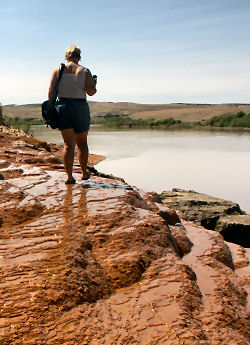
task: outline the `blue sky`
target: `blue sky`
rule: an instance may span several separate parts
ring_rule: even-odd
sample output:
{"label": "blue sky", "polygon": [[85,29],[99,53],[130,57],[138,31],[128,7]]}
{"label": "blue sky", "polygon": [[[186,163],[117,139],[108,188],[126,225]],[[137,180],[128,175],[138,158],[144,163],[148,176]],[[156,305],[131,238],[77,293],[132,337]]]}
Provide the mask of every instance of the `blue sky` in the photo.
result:
{"label": "blue sky", "polygon": [[93,73],[98,75],[98,93],[89,99],[96,101],[127,101],[141,103],[171,103],[175,102],[204,103],[250,103],[250,0],[143,0],[126,1],[114,0],[76,1],[72,2],[63,0],[18,0],[6,1],[0,0],[0,10],[1,16],[0,25],[1,43],[0,66],[0,101],[4,104],[20,104],[41,102],[47,98],[47,91],[51,73],[55,66],[64,60],[64,52],[66,47],[72,44],[78,44],[82,50],[82,64],[88,67]]}

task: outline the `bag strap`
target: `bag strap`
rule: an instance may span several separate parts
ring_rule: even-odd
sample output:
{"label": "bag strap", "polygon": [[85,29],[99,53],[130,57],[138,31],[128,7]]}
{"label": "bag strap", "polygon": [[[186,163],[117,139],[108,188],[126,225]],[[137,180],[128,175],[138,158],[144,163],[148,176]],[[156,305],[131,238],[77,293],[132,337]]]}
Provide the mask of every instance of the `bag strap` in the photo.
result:
{"label": "bag strap", "polygon": [[57,97],[58,92],[58,88],[61,80],[62,78],[63,72],[65,68],[65,64],[61,63],[60,71],[56,84],[55,88],[53,92],[53,95],[51,99],[52,100],[55,102]]}

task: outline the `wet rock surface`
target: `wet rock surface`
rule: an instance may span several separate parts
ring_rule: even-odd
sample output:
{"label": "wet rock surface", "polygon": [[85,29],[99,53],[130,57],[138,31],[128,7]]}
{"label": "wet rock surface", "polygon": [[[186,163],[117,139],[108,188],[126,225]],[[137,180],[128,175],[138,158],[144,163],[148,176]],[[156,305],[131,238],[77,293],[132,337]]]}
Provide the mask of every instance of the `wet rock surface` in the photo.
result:
{"label": "wet rock surface", "polygon": [[171,191],[165,191],[160,194],[160,198],[163,204],[180,211],[185,218],[205,227],[206,229],[213,230],[220,232],[226,241],[232,242],[248,248],[250,247],[250,215],[246,215],[244,211],[241,210],[239,205],[230,201],[195,192],[196,191],[189,191],[175,188]]}
{"label": "wet rock surface", "polygon": [[[156,193],[146,193],[128,185],[124,182],[92,173],[90,180],[82,182],[75,166],[76,185],[64,185],[65,173],[46,160],[32,164],[23,161],[26,155],[12,153],[7,157],[1,145],[0,172],[8,177],[0,182],[1,189],[0,240],[0,345],[38,344],[95,345],[100,344],[189,345],[250,344],[249,312],[250,306],[248,295],[250,288],[249,250],[238,245],[225,242],[220,234],[184,219],[181,214],[162,204]],[[36,159],[41,149],[26,147],[23,152]],[[8,150],[15,152],[18,148],[8,146]]]}

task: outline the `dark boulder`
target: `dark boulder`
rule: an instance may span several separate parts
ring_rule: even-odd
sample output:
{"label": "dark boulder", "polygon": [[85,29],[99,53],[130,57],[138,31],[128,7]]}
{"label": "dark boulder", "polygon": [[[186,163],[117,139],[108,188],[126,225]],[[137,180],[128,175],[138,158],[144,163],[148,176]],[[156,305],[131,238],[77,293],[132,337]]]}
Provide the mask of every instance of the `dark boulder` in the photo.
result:
{"label": "dark boulder", "polygon": [[246,247],[250,247],[250,216],[245,214],[245,212],[241,210],[239,205],[231,201],[226,200],[195,192],[191,190],[189,191],[175,188],[171,191],[165,191],[160,194],[160,198],[163,204],[164,204],[171,208],[181,211],[186,219],[193,221],[209,230],[214,230],[220,232],[226,241],[235,243]]}
{"label": "dark boulder", "polygon": [[221,217],[220,218],[217,223],[216,230],[217,231],[219,231],[226,241],[235,243],[244,247],[250,248],[250,215],[233,215],[229,216]]}

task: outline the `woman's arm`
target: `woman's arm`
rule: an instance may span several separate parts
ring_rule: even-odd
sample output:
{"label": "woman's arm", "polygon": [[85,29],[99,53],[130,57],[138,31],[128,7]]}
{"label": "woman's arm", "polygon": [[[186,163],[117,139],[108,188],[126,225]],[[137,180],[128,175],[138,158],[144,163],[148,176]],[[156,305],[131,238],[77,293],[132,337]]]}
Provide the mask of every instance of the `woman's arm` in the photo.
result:
{"label": "woman's arm", "polygon": [[50,79],[50,84],[48,92],[48,99],[51,99],[53,95],[54,90],[55,88],[59,73],[60,69],[60,67],[58,67],[52,72],[51,81]]}
{"label": "woman's arm", "polygon": [[86,70],[86,77],[85,86],[85,90],[89,96],[92,96],[97,92],[96,87],[96,81],[92,76],[91,72],[87,69]]}

